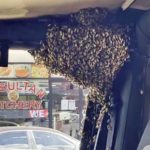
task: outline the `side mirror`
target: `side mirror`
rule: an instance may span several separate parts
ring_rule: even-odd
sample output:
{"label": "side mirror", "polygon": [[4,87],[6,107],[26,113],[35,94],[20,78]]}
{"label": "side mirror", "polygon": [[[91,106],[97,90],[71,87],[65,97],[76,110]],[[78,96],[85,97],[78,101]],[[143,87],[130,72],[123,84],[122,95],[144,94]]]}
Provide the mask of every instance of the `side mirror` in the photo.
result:
{"label": "side mirror", "polygon": [[150,150],[150,145],[148,145],[144,147],[143,150]]}
{"label": "side mirror", "polygon": [[149,136],[150,132],[150,120],[149,120],[144,131],[138,146],[137,150],[150,150],[150,140]]}

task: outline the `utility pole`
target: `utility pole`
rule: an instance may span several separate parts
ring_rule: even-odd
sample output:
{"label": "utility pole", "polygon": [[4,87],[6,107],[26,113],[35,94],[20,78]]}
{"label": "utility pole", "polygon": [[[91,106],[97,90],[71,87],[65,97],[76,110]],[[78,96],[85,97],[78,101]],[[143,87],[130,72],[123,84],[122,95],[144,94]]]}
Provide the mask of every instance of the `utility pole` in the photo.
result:
{"label": "utility pole", "polygon": [[79,87],[79,126],[80,128],[82,124],[81,124],[83,117],[83,112],[82,114],[83,108],[83,89]]}
{"label": "utility pole", "polygon": [[53,113],[52,115],[53,111],[52,113],[53,107],[53,103],[52,90],[52,79],[50,75],[49,77],[49,95],[48,108],[48,114],[49,124],[49,128],[53,128]]}

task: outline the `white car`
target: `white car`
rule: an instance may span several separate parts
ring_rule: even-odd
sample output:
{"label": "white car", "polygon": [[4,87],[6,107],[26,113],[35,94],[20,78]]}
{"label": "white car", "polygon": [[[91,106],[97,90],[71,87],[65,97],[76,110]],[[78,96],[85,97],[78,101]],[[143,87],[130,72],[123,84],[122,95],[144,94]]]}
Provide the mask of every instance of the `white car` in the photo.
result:
{"label": "white car", "polygon": [[0,130],[0,150],[79,150],[80,142],[77,140],[63,133],[56,130],[47,128],[39,127],[1,127]]}

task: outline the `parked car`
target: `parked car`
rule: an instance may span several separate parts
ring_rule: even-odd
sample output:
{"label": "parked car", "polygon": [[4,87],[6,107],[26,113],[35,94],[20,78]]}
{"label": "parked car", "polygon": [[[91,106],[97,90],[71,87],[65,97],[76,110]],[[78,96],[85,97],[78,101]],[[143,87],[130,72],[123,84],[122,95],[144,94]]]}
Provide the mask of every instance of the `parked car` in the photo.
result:
{"label": "parked car", "polygon": [[52,129],[40,127],[25,127],[19,126],[21,127],[1,127],[0,130],[0,150],[79,150],[79,148],[80,142],[77,140],[59,131]]}
{"label": "parked car", "polygon": [[15,123],[16,122],[6,121],[0,121],[0,127],[9,126],[19,126],[19,124]]}

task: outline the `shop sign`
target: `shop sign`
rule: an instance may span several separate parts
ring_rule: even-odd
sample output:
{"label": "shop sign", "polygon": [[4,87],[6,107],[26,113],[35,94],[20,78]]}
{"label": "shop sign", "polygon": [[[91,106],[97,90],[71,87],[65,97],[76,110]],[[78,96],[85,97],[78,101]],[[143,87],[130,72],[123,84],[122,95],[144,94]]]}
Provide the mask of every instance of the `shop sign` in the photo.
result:
{"label": "shop sign", "polygon": [[44,65],[40,64],[39,65],[33,64],[32,65],[32,73],[31,71],[32,78],[48,78],[49,76],[49,74],[47,69]]}
{"label": "shop sign", "polygon": [[42,109],[42,103],[39,101],[0,101],[0,107],[1,111],[3,109],[10,109],[8,110],[12,109],[10,110],[19,109],[32,109],[37,110],[35,109],[39,110],[37,109]]}
{"label": "shop sign", "polygon": [[13,91],[22,92],[26,93],[24,92],[29,92],[35,95],[41,99],[45,96],[46,93],[45,92],[43,89],[39,89],[39,87],[38,87],[33,83],[28,82],[28,81],[21,82],[15,81],[17,82],[13,82],[9,81],[11,82],[0,82],[0,92],[4,92],[8,91],[6,92]]}
{"label": "shop sign", "polygon": [[48,70],[47,69],[44,65],[40,64],[39,65],[35,64],[11,64],[10,66],[10,63],[8,67],[0,67],[0,77],[3,78],[48,78],[49,76]]}
{"label": "shop sign", "polygon": [[48,110],[46,109],[43,109],[39,110],[0,110],[0,116],[1,118],[10,119],[18,119],[33,118],[39,118],[37,117],[43,118],[47,118],[48,116]]}
{"label": "shop sign", "polygon": [[42,110],[29,110],[30,119],[31,118],[44,118],[48,117],[48,110],[46,109]]}

